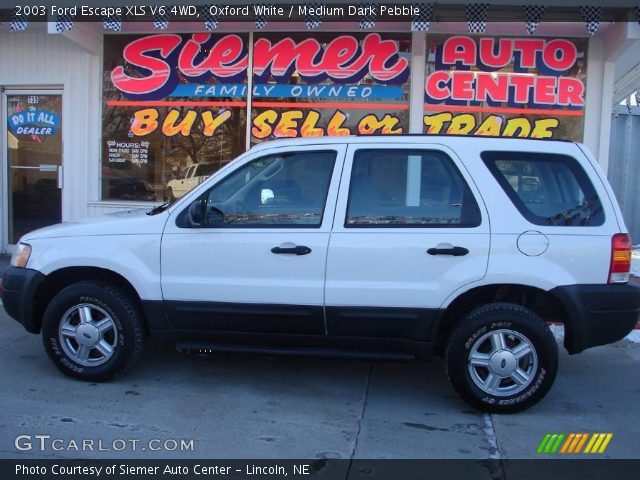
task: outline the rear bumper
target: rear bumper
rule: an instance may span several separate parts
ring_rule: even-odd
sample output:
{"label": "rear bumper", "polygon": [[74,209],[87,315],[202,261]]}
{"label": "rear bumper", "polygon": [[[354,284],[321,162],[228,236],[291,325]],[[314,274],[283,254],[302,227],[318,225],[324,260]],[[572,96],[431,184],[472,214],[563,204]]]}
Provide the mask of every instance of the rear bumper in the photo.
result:
{"label": "rear bumper", "polygon": [[8,267],[5,271],[3,277],[3,305],[8,315],[23,325],[26,330],[32,333],[39,333],[40,329],[40,319],[34,317],[36,293],[45,278],[43,274],[35,270],[12,267]]}
{"label": "rear bumper", "polygon": [[569,316],[566,323],[565,346],[571,354],[579,353],[586,349],[615,342],[623,338],[631,332],[640,319],[640,285],[632,284],[606,284],[604,285],[576,285],[557,287],[551,291],[562,303]]}

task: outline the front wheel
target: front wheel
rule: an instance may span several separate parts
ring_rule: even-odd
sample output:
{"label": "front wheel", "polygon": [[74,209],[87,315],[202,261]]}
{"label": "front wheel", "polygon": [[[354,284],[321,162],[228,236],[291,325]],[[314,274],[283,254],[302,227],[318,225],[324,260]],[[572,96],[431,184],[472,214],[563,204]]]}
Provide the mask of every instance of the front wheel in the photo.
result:
{"label": "front wheel", "polygon": [[506,303],[496,303],[480,307],[469,313],[450,336],[445,352],[445,362],[449,381],[460,396],[471,405],[482,410],[500,413],[511,413],[529,408],[543,398],[554,382],[558,365],[558,347],[552,333],[539,316],[530,310],[518,305]]}
{"label": "front wheel", "polygon": [[85,380],[98,381],[108,380],[121,375],[134,364],[140,355],[143,341],[141,316],[132,299],[120,289],[105,283],[85,281],[70,285],[59,292],[50,303],[44,313],[42,330],[44,346],[49,356],[59,370],[69,376]]}

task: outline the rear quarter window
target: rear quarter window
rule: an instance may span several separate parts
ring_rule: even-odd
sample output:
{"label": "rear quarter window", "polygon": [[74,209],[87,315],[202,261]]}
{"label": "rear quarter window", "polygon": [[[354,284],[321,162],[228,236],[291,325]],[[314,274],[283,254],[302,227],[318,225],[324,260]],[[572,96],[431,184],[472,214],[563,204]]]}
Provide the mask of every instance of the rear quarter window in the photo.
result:
{"label": "rear quarter window", "polygon": [[532,224],[544,226],[601,226],[604,222],[604,214],[601,202],[589,177],[576,159],[567,155],[543,153],[495,151],[481,152],[483,161],[499,184],[522,215]]}

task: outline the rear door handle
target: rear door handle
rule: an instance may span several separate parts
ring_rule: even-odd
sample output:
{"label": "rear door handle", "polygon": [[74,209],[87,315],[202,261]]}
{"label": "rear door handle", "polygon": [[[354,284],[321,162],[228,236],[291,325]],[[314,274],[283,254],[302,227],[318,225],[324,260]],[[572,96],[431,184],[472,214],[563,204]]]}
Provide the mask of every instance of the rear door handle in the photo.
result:
{"label": "rear door handle", "polygon": [[426,252],[430,255],[441,255],[462,256],[467,255],[470,251],[464,247],[456,246],[446,248],[429,248]]}
{"label": "rear door handle", "polygon": [[298,256],[305,255],[311,253],[311,249],[307,246],[303,246],[283,247],[279,246],[271,248],[271,252],[275,254],[294,254]]}

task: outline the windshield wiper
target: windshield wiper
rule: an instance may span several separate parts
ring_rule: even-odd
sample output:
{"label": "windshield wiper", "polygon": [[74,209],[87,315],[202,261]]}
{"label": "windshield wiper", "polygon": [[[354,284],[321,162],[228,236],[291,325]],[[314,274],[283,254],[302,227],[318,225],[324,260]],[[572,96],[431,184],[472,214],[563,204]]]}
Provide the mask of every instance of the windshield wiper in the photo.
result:
{"label": "windshield wiper", "polygon": [[175,200],[173,201],[166,202],[153,208],[147,212],[145,213],[150,216],[158,214],[164,211],[175,202]]}

